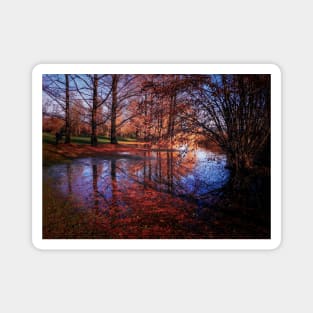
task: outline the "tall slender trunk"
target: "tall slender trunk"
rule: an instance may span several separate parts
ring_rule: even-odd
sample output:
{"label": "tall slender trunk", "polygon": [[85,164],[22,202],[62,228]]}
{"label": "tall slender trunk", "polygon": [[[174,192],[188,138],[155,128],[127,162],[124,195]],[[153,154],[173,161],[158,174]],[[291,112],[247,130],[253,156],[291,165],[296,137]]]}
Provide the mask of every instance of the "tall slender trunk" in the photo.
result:
{"label": "tall slender trunk", "polygon": [[98,93],[97,95],[98,89],[98,78],[97,74],[94,74],[93,87],[93,101],[91,121],[91,144],[92,146],[96,146],[98,142],[97,139],[97,120],[96,122],[98,103],[97,104],[98,98]]}
{"label": "tall slender trunk", "polygon": [[69,90],[69,75],[67,74],[65,74],[65,114],[65,143],[70,143],[71,139],[70,137],[71,135],[70,116],[70,109]]}
{"label": "tall slender trunk", "polygon": [[118,77],[117,75],[113,75],[112,78],[112,98],[111,117],[111,144],[116,144],[118,143],[117,138],[116,129],[117,105],[117,91]]}
{"label": "tall slender trunk", "polygon": [[148,121],[147,112],[147,95],[145,95],[144,104],[144,140],[145,142],[148,141],[148,123],[147,119]]}
{"label": "tall slender trunk", "polygon": [[176,93],[175,93],[171,96],[170,100],[170,104],[168,120],[168,136],[170,140],[170,146],[172,149],[173,143],[174,132],[175,120],[175,116],[176,98]]}

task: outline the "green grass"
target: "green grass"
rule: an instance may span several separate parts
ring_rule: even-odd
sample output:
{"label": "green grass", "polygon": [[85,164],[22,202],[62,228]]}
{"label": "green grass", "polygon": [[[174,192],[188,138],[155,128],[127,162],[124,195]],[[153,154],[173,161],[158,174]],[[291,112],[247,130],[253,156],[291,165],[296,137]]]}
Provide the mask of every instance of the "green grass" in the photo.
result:
{"label": "green grass", "polygon": [[[72,136],[71,139],[71,143],[80,144],[90,144],[90,136]],[[55,135],[50,133],[45,133],[44,131],[43,136],[43,143],[55,144]],[[98,142],[99,144],[110,143],[110,139],[107,137],[102,136],[98,136]],[[118,141],[125,142],[133,142],[137,140],[135,139],[123,137],[117,137]],[[61,142],[64,142],[64,136]]]}

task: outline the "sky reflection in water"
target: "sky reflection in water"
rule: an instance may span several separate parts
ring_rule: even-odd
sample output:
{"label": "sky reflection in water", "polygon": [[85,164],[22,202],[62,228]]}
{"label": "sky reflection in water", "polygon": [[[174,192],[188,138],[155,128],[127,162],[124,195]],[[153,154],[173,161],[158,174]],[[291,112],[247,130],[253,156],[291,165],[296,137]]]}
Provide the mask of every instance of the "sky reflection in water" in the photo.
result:
{"label": "sky reflection in water", "polygon": [[[228,183],[230,174],[226,167],[226,156],[214,152],[201,149],[195,151],[186,152],[154,151],[144,151],[142,155],[122,154],[98,158],[81,158],[65,164],[59,164],[43,168],[43,238],[105,238],[152,239],[163,238],[174,239],[183,238],[266,238],[270,236],[269,210],[264,211],[264,207],[269,208],[261,185],[259,192],[250,192],[256,185],[252,181],[248,192],[240,194],[240,198],[219,189]],[[249,200],[251,197],[257,200],[257,206]]]}
{"label": "sky reflection in water", "polygon": [[[176,196],[184,196],[184,198],[198,198],[209,192],[222,187],[227,181],[230,173],[225,169],[226,161],[225,155],[202,149],[186,153],[182,152],[156,151],[144,152],[142,158],[133,158],[126,154],[120,154],[112,158],[87,158],[77,159],[69,164],[62,164],[54,165],[44,169],[43,173],[44,179],[49,179],[54,189],[60,192],[64,197],[70,196],[81,201],[86,206],[90,208],[94,203],[96,193],[99,199],[105,202],[111,200],[113,193],[117,190],[122,193],[127,193],[129,189],[137,189],[138,193],[142,192],[143,188],[148,187],[161,192],[169,193]],[[122,207],[124,205],[121,200]]]}

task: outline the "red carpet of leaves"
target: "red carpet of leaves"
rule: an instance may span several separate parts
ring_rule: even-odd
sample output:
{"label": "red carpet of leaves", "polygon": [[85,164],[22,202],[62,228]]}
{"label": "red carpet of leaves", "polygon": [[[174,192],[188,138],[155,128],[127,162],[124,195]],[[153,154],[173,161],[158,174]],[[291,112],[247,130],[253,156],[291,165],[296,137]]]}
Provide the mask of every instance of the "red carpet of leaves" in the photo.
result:
{"label": "red carpet of leaves", "polygon": [[93,207],[85,208],[81,208],[76,199],[72,201],[57,199],[55,194],[50,196],[54,199],[48,199],[50,192],[44,192],[44,226],[43,230],[44,238],[130,238],[134,239],[147,238],[196,238],[206,236],[210,233],[208,225],[195,218],[195,206],[188,202],[165,193],[160,192],[147,188],[135,186],[130,186],[126,191],[115,190],[112,198],[109,203],[97,199]]}

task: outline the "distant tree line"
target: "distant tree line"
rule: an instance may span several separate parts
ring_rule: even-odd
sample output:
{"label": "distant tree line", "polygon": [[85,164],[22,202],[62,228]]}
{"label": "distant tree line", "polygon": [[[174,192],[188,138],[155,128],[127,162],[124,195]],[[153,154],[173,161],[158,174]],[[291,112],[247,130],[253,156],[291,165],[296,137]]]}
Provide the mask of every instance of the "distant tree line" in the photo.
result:
{"label": "distant tree line", "polygon": [[270,75],[173,75],[89,74],[74,75],[68,74],[48,75],[43,75],[43,110],[44,126],[46,130],[57,131],[53,126],[62,127],[65,137],[65,143],[71,143],[71,135],[90,135],[90,145],[97,146],[99,135],[109,136],[112,144],[118,143],[118,136],[127,136],[155,144],[173,147],[178,144],[202,141],[214,142],[226,153],[230,167],[237,169],[253,167],[258,154],[268,145],[270,138],[270,126],[271,84]]}

